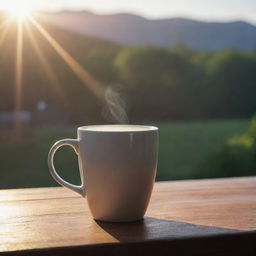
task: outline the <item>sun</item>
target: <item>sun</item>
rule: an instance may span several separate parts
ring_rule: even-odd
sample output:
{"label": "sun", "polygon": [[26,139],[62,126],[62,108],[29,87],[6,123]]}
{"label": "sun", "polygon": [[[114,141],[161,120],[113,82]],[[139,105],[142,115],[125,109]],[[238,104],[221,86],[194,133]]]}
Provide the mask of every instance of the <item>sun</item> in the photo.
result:
{"label": "sun", "polygon": [[31,11],[29,9],[23,8],[12,8],[9,10],[7,11],[11,14],[10,15],[16,18],[20,18],[23,19],[28,17],[29,15],[30,17]]}
{"label": "sun", "polygon": [[12,17],[20,19],[24,19],[30,16],[32,13],[35,7],[33,1],[34,0],[7,0],[6,2],[5,0],[4,8]]}

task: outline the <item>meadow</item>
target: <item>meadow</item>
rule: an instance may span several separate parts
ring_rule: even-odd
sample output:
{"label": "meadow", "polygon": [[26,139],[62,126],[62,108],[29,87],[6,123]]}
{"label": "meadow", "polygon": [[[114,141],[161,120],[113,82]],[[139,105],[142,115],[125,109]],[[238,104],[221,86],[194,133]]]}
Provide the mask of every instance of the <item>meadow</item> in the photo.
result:
{"label": "meadow", "polygon": [[[244,133],[248,128],[249,124],[249,120],[221,120],[217,121],[183,122],[154,124],[160,127],[159,166],[158,164],[157,180],[168,180],[202,178],[212,177],[206,169],[200,168],[202,162],[207,162],[207,158],[218,149],[227,138]],[[56,186],[56,184],[49,175],[47,165],[47,156],[50,146],[57,140],[64,138],[76,138],[76,127],[51,127],[28,130],[26,135],[28,139],[21,143],[15,143],[4,131],[0,131],[3,137],[0,146],[0,165],[1,173],[0,188],[42,187],[45,186]],[[56,167],[61,175],[66,179],[74,183],[79,184],[79,179],[77,158],[72,149],[68,147],[64,147],[57,152],[55,161]]]}

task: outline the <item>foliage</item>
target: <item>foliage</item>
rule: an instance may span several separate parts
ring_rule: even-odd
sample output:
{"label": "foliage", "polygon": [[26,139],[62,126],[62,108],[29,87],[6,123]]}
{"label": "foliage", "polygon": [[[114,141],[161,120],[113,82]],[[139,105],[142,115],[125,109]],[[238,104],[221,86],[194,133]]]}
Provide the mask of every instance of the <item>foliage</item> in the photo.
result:
{"label": "foliage", "polygon": [[221,51],[214,54],[209,61],[207,67],[209,76],[208,81],[208,86],[209,88],[208,93],[205,94],[205,98],[208,99],[208,105],[209,115],[212,115],[220,117],[237,117],[235,116],[251,117],[256,109],[256,103],[255,99],[256,91],[256,74],[255,70],[256,64],[256,57],[251,53],[241,52],[234,50],[224,50],[226,51]]}
{"label": "foliage", "polygon": [[252,121],[248,131],[241,135],[237,135],[229,138],[224,142],[220,148],[213,153],[208,156],[204,161],[203,165],[197,171],[199,172],[194,176],[198,177],[201,176],[202,169],[206,169],[209,171],[202,177],[216,177],[216,175],[219,177],[227,177],[240,176],[255,175],[256,171],[256,120],[255,117]]}
{"label": "foliage", "polygon": [[200,84],[201,74],[195,65],[192,64],[189,59],[185,58],[177,53],[164,48],[146,47],[127,48],[120,52],[117,57],[116,64],[120,71],[122,82],[128,87],[127,92],[128,93],[131,107],[130,110],[130,115],[137,120],[141,120],[145,119],[150,120],[191,119],[200,116],[200,109],[198,99],[198,95],[202,89]]}

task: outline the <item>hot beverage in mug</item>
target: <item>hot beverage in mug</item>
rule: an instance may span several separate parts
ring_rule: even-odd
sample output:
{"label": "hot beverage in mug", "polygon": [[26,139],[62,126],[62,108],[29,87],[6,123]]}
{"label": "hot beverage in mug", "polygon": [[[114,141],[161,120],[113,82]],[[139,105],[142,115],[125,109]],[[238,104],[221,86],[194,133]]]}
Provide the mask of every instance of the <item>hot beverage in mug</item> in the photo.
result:
{"label": "hot beverage in mug", "polygon": [[[94,219],[104,221],[118,222],[129,221],[135,221],[143,218],[147,208],[151,195],[156,174],[158,151],[158,128],[151,126],[129,125],[97,125],[93,126],[86,126],[78,128],[78,139],[64,139],[59,141],[54,144],[49,153],[48,162],[50,172],[54,179],[60,184],[78,193],[87,199],[90,210]],[[69,183],[62,179],[55,170],[53,162],[54,155],[57,149],[65,145],[69,145],[74,149],[78,156],[79,166],[82,186],[77,186]]]}

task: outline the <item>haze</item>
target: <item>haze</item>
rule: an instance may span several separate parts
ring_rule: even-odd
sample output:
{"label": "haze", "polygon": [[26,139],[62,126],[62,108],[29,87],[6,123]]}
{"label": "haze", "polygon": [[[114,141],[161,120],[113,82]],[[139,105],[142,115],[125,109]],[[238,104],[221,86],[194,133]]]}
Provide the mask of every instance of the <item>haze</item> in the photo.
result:
{"label": "haze", "polygon": [[[89,10],[98,13],[109,13],[126,12],[139,14],[151,18],[177,17],[185,17],[203,20],[219,21],[244,20],[256,24],[256,18],[255,14],[256,10],[256,0],[224,0],[226,1],[218,0],[154,0],[139,0],[141,1],[133,0],[128,1],[122,0],[47,0],[33,0],[33,9],[42,9],[52,11],[67,9],[80,10]],[[6,0],[0,0],[0,9],[4,9],[7,2]],[[21,0],[25,2],[30,0]]]}

